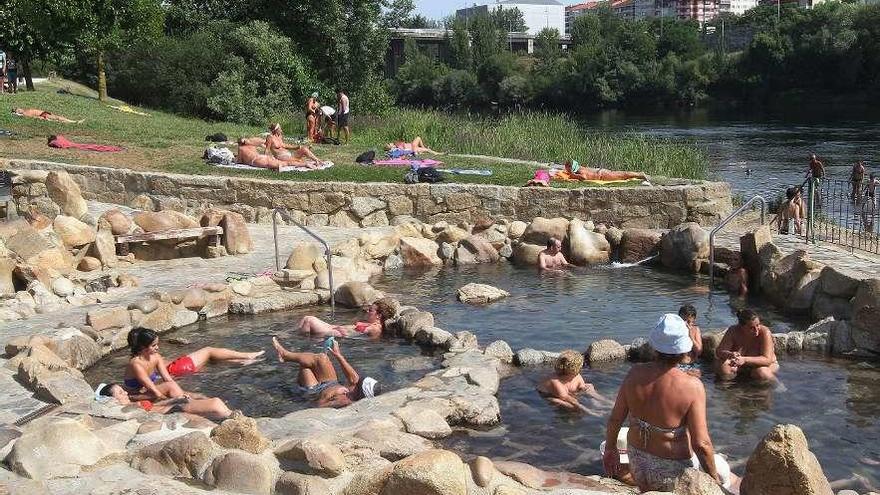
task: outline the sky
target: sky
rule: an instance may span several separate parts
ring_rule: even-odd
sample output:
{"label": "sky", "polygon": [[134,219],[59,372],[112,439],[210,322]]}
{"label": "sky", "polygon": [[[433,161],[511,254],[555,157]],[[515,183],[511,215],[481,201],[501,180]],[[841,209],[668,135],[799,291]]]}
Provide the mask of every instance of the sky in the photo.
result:
{"label": "sky", "polygon": [[[440,19],[446,16],[454,14],[455,10],[477,4],[491,3],[494,0],[415,0],[416,11],[426,17],[433,19]],[[585,0],[563,0],[559,1],[565,5],[577,3]]]}

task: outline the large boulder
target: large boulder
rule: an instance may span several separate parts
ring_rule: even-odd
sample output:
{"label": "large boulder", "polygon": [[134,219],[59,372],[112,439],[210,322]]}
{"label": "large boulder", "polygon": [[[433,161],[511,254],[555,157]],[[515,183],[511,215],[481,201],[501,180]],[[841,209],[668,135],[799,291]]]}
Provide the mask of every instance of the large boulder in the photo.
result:
{"label": "large boulder", "polygon": [[532,244],[546,246],[547,241],[551,238],[555,238],[562,242],[566,237],[568,232],[569,224],[568,220],[560,217],[549,219],[542,217],[535,217],[525,230],[521,238],[522,241]]}
{"label": "large boulder", "polygon": [[358,241],[360,250],[367,259],[378,259],[385,258],[392,254],[397,250],[400,240],[400,236],[395,232],[365,232],[359,236]]}
{"label": "large boulder", "polygon": [[276,448],[274,454],[279,458],[294,461],[304,461],[313,470],[332,476],[337,476],[347,469],[346,460],[341,450],[332,444],[310,440],[303,441],[297,440],[292,440]]}
{"label": "large boulder", "polygon": [[57,204],[65,215],[78,219],[82,219],[88,210],[87,204],[83,196],[79,186],[66,171],[52,171],[48,173],[46,180],[46,185],[49,196],[55,204]]}
{"label": "large boulder", "polygon": [[118,209],[114,208],[104,212],[99,218],[98,224],[101,224],[104,220],[109,225],[113,234],[118,235],[128,234],[132,229],[134,225],[131,219]]}
{"label": "large boulder", "polygon": [[833,491],[815,456],[809,449],[807,440],[800,428],[794,425],[776,425],[761,441],[748,459],[740,490],[743,495],[833,495]]}
{"label": "large boulder", "polygon": [[268,456],[259,456],[239,451],[232,451],[215,459],[204,475],[204,481],[208,484],[224,491],[254,495],[271,495],[274,486],[276,466],[272,465]]}
{"label": "large boulder", "polygon": [[59,215],[53,220],[53,229],[59,236],[64,245],[68,248],[82,246],[90,243],[94,241],[96,232],[94,228],[87,224],[75,218],[69,216]]}
{"label": "large boulder", "polygon": [[131,466],[145,473],[178,477],[197,478],[215,454],[216,447],[202,431],[195,431],[170,440],[150,445],[138,452],[132,461]]}
{"label": "large boulder", "polygon": [[0,297],[13,296],[16,292],[13,280],[13,270],[15,269],[16,265],[15,261],[6,257],[0,258]]}
{"label": "large boulder", "polygon": [[655,254],[659,247],[660,241],[662,236],[661,232],[649,229],[625,229],[621,238],[619,249],[619,255],[622,262],[629,263],[635,263],[646,259]]}
{"label": "large boulder", "polygon": [[65,361],[72,367],[81,370],[83,370],[95,364],[103,355],[101,348],[92,338],[86,335],[80,330],[71,327],[58,330],[52,335],[52,343],[56,355]]}
{"label": "large boulder", "polygon": [[455,254],[457,264],[480,263],[495,263],[499,261],[500,255],[493,245],[483,236],[479,235],[471,235],[461,240]]}
{"label": "large boulder", "polygon": [[420,330],[434,327],[434,318],[432,313],[421,311],[412,311],[401,315],[397,320],[395,324],[400,335],[406,338],[413,339]]}
{"label": "large boulder", "polygon": [[610,251],[611,247],[605,236],[588,230],[585,227],[584,222],[578,219],[573,219],[569,224],[567,241],[569,253],[568,261],[577,265],[588,265],[606,263],[609,261]]}
{"label": "large boulder", "polygon": [[97,231],[94,243],[90,246],[89,253],[90,256],[100,261],[101,264],[108,267],[115,267],[118,263],[118,258],[116,254],[116,247],[114,235],[111,230],[104,228]]}
{"label": "large boulder", "polygon": [[852,338],[858,348],[874,352],[880,352],[880,278],[863,279],[859,284],[852,303],[853,311],[853,316],[851,324]]}
{"label": "large boulder", "polygon": [[326,265],[324,258],[324,248],[318,244],[311,242],[298,242],[295,243],[286,263],[286,268],[292,270],[315,270],[315,266],[316,262],[320,265]]}
{"label": "large boulder", "polygon": [[711,476],[698,469],[688,468],[685,472],[676,479],[671,491],[677,495],[725,495],[727,494]]}
{"label": "large boulder", "polygon": [[514,353],[507,342],[503,340],[496,340],[486,346],[484,353],[486,356],[495,357],[501,362],[509,364],[513,362]]}
{"label": "large boulder", "polygon": [[522,242],[517,242],[512,249],[512,260],[516,265],[523,266],[534,266],[538,265],[538,255],[545,249],[546,245],[539,245]]}
{"label": "large boulder", "polygon": [[199,227],[199,223],[193,219],[182,213],[171,210],[166,210],[158,212],[151,212],[147,211],[134,214],[132,221],[146,232],[159,232],[169,230],[195,228]]}
{"label": "large boulder", "polygon": [[249,253],[253,248],[253,242],[251,238],[244,218],[240,213],[232,212],[226,212],[221,220],[220,225],[223,229],[223,244],[228,254],[232,255]]}
{"label": "large boulder", "polygon": [[361,308],[377,300],[384,296],[382,292],[375,289],[366,282],[352,281],[341,285],[336,289],[335,296],[335,301],[342,306],[352,308]]}
{"label": "large boulder", "polygon": [[418,453],[395,463],[388,479],[380,494],[385,495],[467,495],[468,476],[465,466],[457,455],[449,451],[436,449]]}
{"label": "large boulder", "polygon": [[707,259],[709,255],[709,234],[698,224],[694,222],[687,222],[673,228],[661,238],[660,259],[663,265],[669,268],[688,271],[694,273],[698,272],[700,264],[698,260]]}
{"label": "large boulder", "polygon": [[740,239],[740,249],[744,265],[749,274],[750,290],[754,292],[759,292],[762,290],[761,285],[762,274],[779,255],[779,250],[772,242],[772,233],[768,225],[764,225],[752,231],[746,233]]}
{"label": "large boulder", "polygon": [[258,428],[255,420],[236,411],[231,418],[225,420],[211,431],[211,439],[216,443],[221,446],[232,449],[238,449],[255,454],[263,452],[269,445],[269,440],[262,434]]}
{"label": "large boulder", "polygon": [[412,237],[403,237],[400,241],[400,250],[405,266],[424,266],[441,265],[442,261],[438,255],[439,244],[429,239]]}
{"label": "large boulder", "polygon": [[64,418],[55,420],[27,430],[16,442],[6,460],[13,471],[36,480],[76,476],[82,467],[92,465],[110,453],[106,445],[91,431],[78,421]]}
{"label": "large boulder", "polygon": [[485,304],[499,300],[509,296],[509,292],[503,290],[487,284],[470,283],[459,288],[457,292],[457,297],[459,301],[468,304]]}
{"label": "large boulder", "polygon": [[88,401],[94,397],[94,392],[89,384],[82,377],[73,375],[65,371],[56,372],[42,373],[37,374],[35,379],[34,394],[35,398],[49,403],[64,404]]}
{"label": "large boulder", "polygon": [[621,344],[611,339],[605,339],[592,342],[587,349],[586,355],[588,363],[592,366],[603,363],[609,363],[618,361],[622,361],[626,359],[626,350]]}
{"label": "large boulder", "polygon": [[823,266],[809,259],[808,254],[802,250],[798,250],[773,262],[762,272],[760,283],[761,289],[765,296],[780,307],[793,310],[808,310],[812,305],[812,301],[816,291],[820,284],[820,277]]}

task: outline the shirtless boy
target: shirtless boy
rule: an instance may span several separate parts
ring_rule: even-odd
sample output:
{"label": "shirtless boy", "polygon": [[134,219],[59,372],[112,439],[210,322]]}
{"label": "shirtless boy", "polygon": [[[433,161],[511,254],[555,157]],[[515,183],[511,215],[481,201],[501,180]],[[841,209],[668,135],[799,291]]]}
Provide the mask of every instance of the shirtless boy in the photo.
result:
{"label": "shirtless boy", "polygon": [[537,387],[538,391],[547,398],[550,403],[568,411],[583,412],[590,414],[597,414],[582,405],[576,396],[580,393],[585,393],[589,396],[610,406],[611,402],[596,391],[594,386],[585,382],[581,374],[583,363],[583,355],[573,350],[568,349],[561,352],[555,364],[555,375],[544,380]]}
{"label": "shirtless boy", "polygon": [[738,324],[731,326],[726,332],[716,351],[716,372],[722,380],[731,380],[741,375],[745,375],[757,380],[772,381],[776,379],[776,373],[779,367],[775,353],[773,338],[769,329],[763,325],[755,312],[748,309],[744,309],[737,312]]}
{"label": "shirtless boy", "polygon": [[561,240],[551,237],[547,242],[546,249],[540,252],[538,256],[538,262],[540,270],[557,271],[561,271],[561,269],[569,265],[569,264],[561,251],[562,245]]}

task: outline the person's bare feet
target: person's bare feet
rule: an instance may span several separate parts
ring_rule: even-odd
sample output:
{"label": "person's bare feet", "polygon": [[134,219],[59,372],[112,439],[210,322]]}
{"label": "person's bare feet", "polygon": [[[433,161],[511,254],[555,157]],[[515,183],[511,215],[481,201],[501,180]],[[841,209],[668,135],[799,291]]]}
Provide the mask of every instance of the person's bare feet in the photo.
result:
{"label": "person's bare feet", "polygon": [[266,352],[262,350],[256,352],[246,353],[248,357],[249,360],[254,360],[262,356],[262,355]]}
{"label": "person's bare feet", "polygon": [[277,353],[279,362],[284,362],[284,357],[283,359],[284,354],[286,351],[282,345],[280,343],[277,338],[278,337],[273,337],[272,340],[273,345]]}

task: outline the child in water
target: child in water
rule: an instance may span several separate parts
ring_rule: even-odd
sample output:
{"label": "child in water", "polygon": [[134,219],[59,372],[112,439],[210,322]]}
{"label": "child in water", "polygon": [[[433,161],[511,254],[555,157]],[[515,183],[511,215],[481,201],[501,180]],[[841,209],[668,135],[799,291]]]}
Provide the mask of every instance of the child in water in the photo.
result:
{"label": "child in water", "polygon": [[589,409],[580,402],[577,395],[583,393],[610,407],[611,402],[606,398],[597,392],[593,385],[585,382],[581,374],[584,360],[582,354],[570,349],[561,352],[555,364],[555,375],[546,379],[539,384],[537,389],[550,403],[569,411],[582,412],[596,416],[600,415]]}

